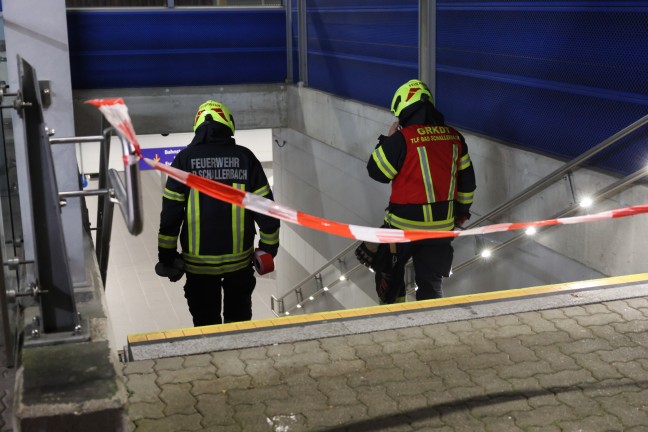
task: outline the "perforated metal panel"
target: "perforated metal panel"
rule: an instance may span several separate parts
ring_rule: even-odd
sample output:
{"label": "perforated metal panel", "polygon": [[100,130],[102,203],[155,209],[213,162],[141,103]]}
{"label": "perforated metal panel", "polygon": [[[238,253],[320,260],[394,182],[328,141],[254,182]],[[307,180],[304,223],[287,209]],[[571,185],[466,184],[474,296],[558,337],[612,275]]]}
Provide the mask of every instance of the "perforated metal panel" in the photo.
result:
{"label": "perforated metal panel", "polygon": [[207,10],[79,11],[68,11],[68,32],[70,43],[70,57],[73,89],[81,89],[216,85],[283,82],[286,77],[286,47],[285,12],[280,8],[223,10],[216,8]]}
{"label": "perforated metal panel", "polygon": [[[516,145],[551,155],[568,159],[579,155],[648,113],[648,1],[497,1],[493,0],[473,1],[446,0],[437,2],[436,55],[437,69],[436,101],[450,123]],[[308,67],[309,85],[342,96],[386,107],[395,88],[404,81],[418,75],[418,1],[374,1],[308,0]],[[639,134],[635,134],[596,161],[596,166],[620,173],[630,173],[646,162],[646,143]]]}
{"label": "perforated metal panel", "polygon": [[[648,1],[612,2],[582,0],[578,1],[497,2],[493,1],[465,2],[449,0],[438,3],[437,20],[437,102],[451,123],[512,143],[556,156],[571,158],[580,154],[648,113]],[[623,173],[633,171],[646,162],[646,144],[638,133],[606,156],[598,159],[597,166]]]}
{"label": "perforated metal panel", "polygon": [[[564,158],[575,157],[648,113],[648,0],[622,1],[583,0],[567,1],[470,1],[446,0],[437,2],[436,103],[451,124],[529,149]],[[73,83],[74,88],[112,88],[283,82],[286,77],[285,12],[279,9],[263,11],[74,12],[68,15]],[[418,0],[307,0],[308,84],[313,88],[387,108],[394,90],[404,81],[418,76]],[[630,172],[646,162],[646,142],[637,134],[598,162],[596,166],[622,173]],[[299,77],[296,5],[293,1],[293,77]]]}
{"label": "perforated metal panel", "polygon": [[387,108],[395,90],[401,83],[418,76],[418,0],[395,1],[307,0],[308,26],[308,73],[310,86],[342,96],[359,100]]}

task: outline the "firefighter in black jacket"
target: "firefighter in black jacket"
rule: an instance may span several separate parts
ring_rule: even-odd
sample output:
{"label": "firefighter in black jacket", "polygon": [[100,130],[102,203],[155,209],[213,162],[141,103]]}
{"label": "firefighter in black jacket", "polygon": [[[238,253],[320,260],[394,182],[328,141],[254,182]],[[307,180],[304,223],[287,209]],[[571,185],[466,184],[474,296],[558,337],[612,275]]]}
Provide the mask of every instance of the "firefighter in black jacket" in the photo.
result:
{"label": "firefighter in black jacket", "polygon": [[[390,111],[399,119],[391,126],[388,136],[380,135],[379,141],[368,162],[367,169],[371,178],[383,183],[391,183],[391,195],[384,219],[384,226],[406,230],[412,229],[441,231],[450,230],[462,225],[470,216],[470,210],[476,185],[474,172],[464,137],[455,129],[446,125],[442,114],[435,108],[432,95],[427,86],[419,80],[411,80],[398,88],[394,95]],[[453,258],[452,238],[444,239],[431,239],[393,245],[389,273],[376,272],[377,291],[383,303],[405,302],[404,265],[412,256],[417,287],[416,300],[422,300],[443,297],[442,277],[449,277]]]}
{"label": "firefighter in black jacket", "polygon": [[[175,282],[186,272],[185,296],[195,326],[251,320],[252,314],[252,293],[256,284],[252,262],[256,230],[255,223],[259,228],[259,249],[275,256],[279,245],[279,220],[209,197],[169,177],[164,191],[158,240],[158,264],[155,271]],[[171,166],[273,200],[273,195],[260,162],[250,150],[236,144],[233,137],[235,129],[234,120],[227,106],[214,101],[207,101],[199,107],[194,123],[195,135],[191,143],[175,157]],[[181,256],[177,251],[178,236],[180,236]]]}

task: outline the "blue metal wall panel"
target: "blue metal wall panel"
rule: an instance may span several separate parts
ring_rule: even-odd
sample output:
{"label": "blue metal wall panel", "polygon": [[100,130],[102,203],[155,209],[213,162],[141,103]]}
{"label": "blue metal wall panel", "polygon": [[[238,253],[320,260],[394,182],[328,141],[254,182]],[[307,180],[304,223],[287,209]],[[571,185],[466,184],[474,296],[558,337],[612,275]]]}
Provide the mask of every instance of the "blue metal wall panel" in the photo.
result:
{"label": "blue metal wall panel", "polygon": [[[452,124],[533,150],[565,158],[574,157],[648,113],[648,0],[612,1],[599,0],[479,1],[441,0],[437,2],[437,104]],[[149,11],[76,11],[68,13],[73,88],[108,88],[154,86],[184,86],[281,82],[286,78],[285,10],[281,9],[230,10],[226,9],[192,10],[173,9]],[[387,108],[394,90],[404,81],[418,76],[418,0],[307,0],[308,68],[309,86],[334,94]],[[645,162],[646,145],[637,138],[612,156],[599,159],[598,166],[620,172],[630,172]],[[298,38],[296,6],[293,2],[293,74],[299,77]]]}
{"label": "blue metal wall panel", "polygon": [[[648,113],[648,0],[622,1],[588,0],[496,1],[439,0],[437,4],[437,71],[436,94],[437,104],[452,124],[517,145],[554,156],[572,159]],[[393,92],[401,83],[418,75],[418,1],[387,1],[307,0],[308,26],[308,73],[310,86],[339,95],[384,107],[388,106]],[[631,172],[646,162],[646,144],[636,135],[624,146],[617,146],[614,153],[597,159],[597,166],[619,172]]]}
{"label": "blue metal wall panel", "polygon": [[[555,156],[571,158],[582,153],[648,113],[648,1],[594,1],[588,0],[566,1],[483,1],[471,2],[446,0],[438,2],[437,19],[437,102],[449,122],[498,139]],[[646,163],[646,144],[636,135],[622,149],[619,145],[613,154],[598,159],[596,166],[623,173],[634,171]]]}
{"label": "blue metal wall panel", "polygon": [[354,0],[307,0],[308,40],[308,68],[309,86],[339,95],[388,108],[395,89],[403,82],[418,76],[418,0]]}
{"label": "blue metal wall panel", "polygon": [[290,38],[292,38],[292,61],[293,79],[295,83],[300,81],[299,56],[299,18],[298,9],[296,4],[293,0],[292,4],[291,15],[292,15],[291,22],[292,25]]}
{"label": "blue metal wall panel", "polygon": [[442,69],[437,74],[437,81],[444,84],[438,86],[437,98],[441,109],[453,124],[465,129],[472,130],[533,150],[565,158],[573,158],[648,113],[646,106],[572,93],[566,93],[560,90],[528,86],[524,83],[504,82],[476,76],[464,76],[453,71],[447,72]]}
{"label": "blue metal wall panel", "polygon": [[202,10],[90,11],[69,11],[68,16],[68,29],[73,89],[176,86],[217,85],[283,82],[286,76],[285,12],[281,9],[226,10],[220,9]]}

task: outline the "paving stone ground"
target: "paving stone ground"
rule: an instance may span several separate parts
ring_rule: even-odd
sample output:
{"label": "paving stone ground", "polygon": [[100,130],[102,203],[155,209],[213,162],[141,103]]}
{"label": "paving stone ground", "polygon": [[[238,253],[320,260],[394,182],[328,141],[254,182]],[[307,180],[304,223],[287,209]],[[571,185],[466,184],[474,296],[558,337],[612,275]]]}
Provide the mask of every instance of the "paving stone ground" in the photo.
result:
{"label": "paving stone ground", "polygon": [[123,366],[123,374],[129,394],[128,405],[129,429],[133,431],[293,432],[308,431],[486,431],[490,432],[615,431],[633,432],[648,431],[648,299],[636,298],[595,304],[393,330],[189,356],[132,362]]}

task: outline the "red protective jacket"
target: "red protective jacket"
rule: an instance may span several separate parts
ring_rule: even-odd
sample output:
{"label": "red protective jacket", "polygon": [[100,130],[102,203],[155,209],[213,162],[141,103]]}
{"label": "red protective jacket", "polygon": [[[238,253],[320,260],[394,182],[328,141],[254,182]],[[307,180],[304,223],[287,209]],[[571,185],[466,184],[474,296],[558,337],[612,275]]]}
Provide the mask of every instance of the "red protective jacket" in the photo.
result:
{"label": "red protective jacket", "polygon": [[401,229],[453,230],[454,226],[454,218],[459,215],[468,215],[476,187],[475,175],[464,137],[455,129],[444,124],[443,116],[430,104],[418,111],[414,117],[405,122],[402,129],[388,137],[382,136],[366,166],[370,177],[380,182],[392,184],[392,191],[384,222],[389,226]]}

